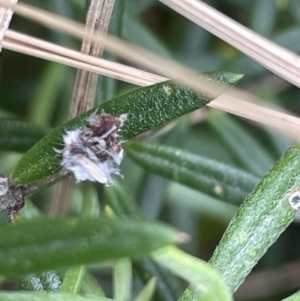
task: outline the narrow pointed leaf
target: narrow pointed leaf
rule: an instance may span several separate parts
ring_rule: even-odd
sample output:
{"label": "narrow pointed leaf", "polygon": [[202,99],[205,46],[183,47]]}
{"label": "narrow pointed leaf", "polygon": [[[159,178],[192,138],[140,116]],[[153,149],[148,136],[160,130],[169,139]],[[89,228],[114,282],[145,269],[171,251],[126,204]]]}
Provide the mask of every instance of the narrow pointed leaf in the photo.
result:
{"label": "narrow pointed leaf", "polygon": [[219,134],[224,142],[235,161],[241,166],[253,174],[258,176],[262,176],[266,174],[272,166],[274,162],[273,158],[259,142],[256,138],[233,119],[233,117],[222,112],[215,111],[211,110],[208,115],[208,121],[212,126]]}
{"label": "narrow pointed leaf", "polygon": [[86,266],[82,265],[78,266],[75,266],[68,269],[64,277],[64,279],[61,288],[61,292],[76,294],[79,292],[86,270]]}
{"label": "narrow pointed leaf", "polygon": [[131,296],[132,290],[132,266],[131,261],[127,258],[123,258],[119,260],[115,263],[115,264],[113,272],[114,283],[114,299],[117,300],[124,301],[128,301],[132,300]]}
{"label": "narrow pointed leaf", "polygon": [[0,150],[14,151],[21,152],[25,152],[32,147],[35,143],[46,135],[49,131],[45,128],[41,127],[25,122],[17,120],[9,119],[0,119]]}
{"label": "narrow pointed leaf", "polygon": [[[154,295],[154,299],[160,301],[170,301],[177,300],[181,294],[183,290],[181,282],[170,272],[162,268],[156,263],[148,257],[142,257],[144,258],[133,260],[133,267],[136,273],[143,283],[148,283],[150,277],[155,277],[156,281],[156,290]],[[105,188],[105,198],[112,209],[118,218],[143,219],[143,217],[138,208],[132,197],[127,194],[120,184],[115,186]]]}
{"label": "narrow pointed leaf", "polygon": [[192,300],[215,301],[230,301],[232,298],[227,287],[222,281],[216,270],[213,269],[211,265],[204,261],[194,257],[174,247],[169,247],[163,248],[152,253],[154,260],[173,272],[173,273],[189,282],[194,288],[193,298],[181,297],[180,300]]}
{"label": "narrow pointed leaf", "polygon": [[210,262],[219,272],[225,282],[232,292],[236,290],[258,261],[292,221],[299,206],[298,202],[300,193],[300,178],[299,174],[300,166],[300,151],[299,147],[295,146],[288,150],[259,184],[248,198],[243,204],[234,218],[231,222],[220,243],[213,255]]}
{"label": "narrow pointed leaf", "polygon": [[133,257],[140,256],[165,245],[174,243],[180,238],[177,231],[167,226],[152,222],[124,220],[114,220],[104,217],[99,218],[86,218],[82,219],[74,218],[67,218],[35,220],[26,221],[7,225],[0,227],[0,268],[1,274],[8,277],[37,272],[49,269],[65,267],[96,262],[109,259],[115,259],[123,257]]}
{"label": "narrow pointed leaf", "polygon": [[189,153],[179,149],[162,145],[153,144],[148,142],[140,142],[132,141],[125,144],[124,148],[128,157],[138,164],[150,171],[175,181],[193,188],[210,195],[234,204],[241,204],[244,199],[252,190],[259,181],[258,178],[246,172],[220,162]]}
{"label": "narrow pointed leaf", "polygon": [[[11,178],[15,180],[18,184],[23,184],[36,181],[52,175],[60,170],[60,156],[55,152],[54,148],[62,148],[62,136],[66,130],[80,127],[85,123],[85,118],[93,113],[98,109],[99,113],[103,111],[112,115],[117,116],[125,113],[128,114],[128,118],[124,125],[120,134],[120,139],[127,140],[137,135],[201,107],[205,105],[213,99],[210,96],[197,94],[190,90],[171,81],[168,81],[154,85],[136,89],[111,100],[71,120],[55,129],[30,149],[20,160],[11,175]],[[224,86],[224,90],[237,82],[241,77],[241,75],[224,72],[211,72],[206,74],[208,83],[214,82],[218,85]]]}
{"label": "narrow pointed leaf", "polygon": [[138,294],[134,300],[135,301],[151,301],[155,291],[156,285],[156,280],[155,278],[151,278],[148,282],[144,287],[140,293]]}
{"label": "narrow pointed leaf", "polygon": [[84,276],[84,277],[81,288],[81,293],[84,295],[93,297],[97,298],[98,297],[105,297],[105,295],[100,285],[92,274],[87,270]]}

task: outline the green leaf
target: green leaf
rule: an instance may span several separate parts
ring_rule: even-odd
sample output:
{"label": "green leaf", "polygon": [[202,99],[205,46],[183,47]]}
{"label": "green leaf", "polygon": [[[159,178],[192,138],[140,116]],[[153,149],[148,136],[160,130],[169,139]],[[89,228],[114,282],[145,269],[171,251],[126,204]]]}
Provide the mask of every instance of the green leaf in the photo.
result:
{"label": "green leaf", "polygon": [[75,294],[79,292],[82,283],[86,270],[86,266],[80,265],[82,266],[77,266],[69,268],[64,277],[64,279],[61,288],[61,292],[70,293]]}
{"label": "green leaf", "polygon": [[239,124],[229,115],[214,110],[210,110],[208,117],[209,122],[213,127],[220,135],[225,144],[232,154],[232,157],[241,165],[252,173],[259,176],[263,176],[271,168],[274,163],[274,161],[270,154],[264,149],[254,137]]}
{"label": "green leaf", "polygon": [[[125,123],[120,134],[120,139],[126,140],[130,139],[139,134],[203,106],[212,100],[210,96],[197,94],[171,81],[165,82],[137,89],[113,99],[97,107],[99,112],[103,111],[115,116],[119,116],[124,113],[128,114],[128,119]],[[58,172],[61,167],[60,163],[61,159],[53,148],[62,148],[62,135],[68,130],[84,126],[85,118],[95,112],[95,108],[69,121],[63,125],[55,129],[40,141],[25,154],[18,163],[11,175],[11,179],[15,180],[19,184],[25,184],[39,180]],[[215,82],[227,89],[242,77],[240,75],[224,72],[212,72],[206,74],[209,82]]]}
{"label": "green leaf", "polygon": [[34,301],[38,300],[39,301],[112,301],[112,299],[110,299],[102,297],[93,298],[89,297],[85,297],[68,293],[57,293],[35,292],[17,292],[19,293],[11,292],[2,292],[4,291],[0,292],[0,301]]}
{"label": "green leaf", "polygon": [[[297,201],[300,193],[300,178],[299,174],[300,166],[300,150],[296,145],[288,150],[259,184],[248,198],[243,204],[234,218],[228,227],[219,245],[213,255],[210,262],[217,269],[228,286],[231,292],[234,292],[244,280],[258,261],[292,221],[295,215],[295,211],[291,206],[291,201]],[[291,193],[295,193],[295,197],[292,197]]]}
{"label": "green leaf", "polygon": [[215,301],[220,301],[233,300],[229,293],[228,289],[225,285],[216,271],[206,262],[185,253],[175,247],[170,246],[156,251],[152,253],[154,260],[163,266],[171,270],[173,273],[189,282],[194,288],[193,292],[190,294],[185,293],[179,300],[192,300]]}
{"label": "green leaf", "polygon": [[21,209],[20,214],[21,217],[26,220],[38,218],[40,218],[44,216],[40,211],[30,200],[26,200],[26,201],[23,208]]}
{"label": "green leaf", "polygon": [[156,285],[156,280],[155,278],[151,278],[134,300],[135,301],[151,301],[152,298],[155,291]]}
{"label": "green leaf", "polygon": [[167,244],[171,244],[179,240],[181,236],[178,232],[168,226],[152,222],[128,220],[114,220],[104,217],[99,218],[72,218],[42,219],[25,221],[14,224],[10,224],[0,227],[0,270],[2,275],[9,277],[52,269],[96,262],[109,259],[115,259],[123,257],[138,257]]}
{"label": "green leaf", "polygon": [[165,269],[148,257],[143,258],[138,260],[133,260],[133,266],[136,273],[142,281],[143,283],[147,283],[151,277],[155,277],[156,281],[156,291],[154,296],[154,300],[167,301],[171,301],[176,300],[179,298],[183,291],[182,283],[180,282],[178,278],[169,271]]}
{"label": "green leaf", "polygon": [[[156,281],[156,290],[154,299],[160,301],[172,301],[178,299],[183,290],[181,284],[177,278],[168,271],[162,268],[152,260],[147,257],[142,257],[144,258],[133,260],[133,266],[136,273],[143,283],[148,283],[150,277],[155,277]],[[113,210],[115,214],[118,218],[143,219],[143,217],[139,210],[135,201],[125,191],[120,185],[105,188],[105,198],[109,205]]]}
{"label": "green leaf", "polygon": [[39,81],[36,85],[37,87],[35,92],[33,98],[30,103],[31,107],[29,119],[35,124],[42,125],[47,125],[51,124],[51,120],[53,117],[55,110],[58,101],[61,96],[60,91],[65,84],[64,79],[68,75],[66,71],[68,70],[65,65],[59,64],[52,62],[47,62],[43,72],[39,73]]}
{"label": "green leaf", "polygon": [[241,204],[244,199],[252,190],[258,182],[258,178],[248,173],[220,162],[189,153],[177,148],[154,144],[149,142],[140,142],[132,141],[125,144],[124,148],[128,157],[138,164],[150,171],[175,181],[193,188],[210,195],[234,204]]}
{"label": "green leaf", "polygon": [[281,300],[283,301],[299,301],[300,299],[300,291],[297,292],[290,296],[284,299]]}
{"label": "green leaf", "polygon": [[105,295],[98,282],[97,281],[91,273],[87,270],[84,276],[84,277],[81,288],[81,293],[86,296],[97,297],[105,297]]}
{"label": "green leaf", "polygon": [[136,219],[140,219],[142,218],[142,214],[140,213],[139,208],[137,204],[131,196],[127,194],[123,187],[121,185],[117,185],[115,186],[105,187],[105,199],[108,204],[112,209],[113,210],[115,215],[119,218],[125,218],[127,217]]}
{"label": "green leaf", "polygon": [[276,19],[276,2],[275,2],[271,0],[262,0],[258,1],[254,1],[253,4],[253,12],[251,18],[251,23],[250,28],[256,32],[266,37],[270,36],[273,30],[275,21]]}
{"label": "green leaf", "polygon": [[115,264],[113,272],[114,278],[114,299],[120,301],[128,301],[132,300],[131,296],[132,292],[132,270],[131,261],[127,258],[123,258],[119,260],[115,263]]}
{"label": "green leaf", "polygon": [[13,151],[21,152],[25,152],[33,146],[36,142],[42,138],[49,132],[48,129],[41,127],[25,122],[17,120],[9,119],[0,119],[0,150]]}
{"label": "green leaf", "polygon": [[164,44],[164,43],[157,38],[139,19],[126,11],[125,10],[124,19],[123,33],[122,35],[124,39],[134,44],[138,45],[151,51],[157,54],[168,58],[173,57],[170,51]]}

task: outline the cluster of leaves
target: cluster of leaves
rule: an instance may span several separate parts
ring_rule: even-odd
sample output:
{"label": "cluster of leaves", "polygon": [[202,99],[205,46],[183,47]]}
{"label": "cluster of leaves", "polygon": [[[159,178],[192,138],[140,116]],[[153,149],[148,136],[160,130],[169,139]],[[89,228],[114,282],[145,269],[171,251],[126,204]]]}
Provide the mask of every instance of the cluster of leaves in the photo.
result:
{"label": "cluster of leaves", "polygon": [[[92,265],[88,270],[86,264],[101,263],[112,267],[114,278],[113,298],[117,300],[128,300],[132,298],[132,269],[145,284],[134,300],[150,300],[155,293],[154,300],[232,300],[232,295],[264,254],[293,220],[295,213],[287,201],[291,193],[299,188],[300,148],[293,146],[274,164],[291,143],[278,134],[266,132],[254,136],[252,128],[224,114],[213,111],[205,112],[205,123],[193,125],[188,118],[182,116],[206,105],[211,99],[194,93],[170,81],[143,88],[139,88],[116,97],[115,82],[101,78],[97,99],[110,100],[99,105],[98,109],[117,116],[126,112],[130,115],[121,132],[127,157],[121,168],[125,177],[116,187],[104,188],[87,183],[73,197],[74,217],[48,219],[29,200],[15,224],[0,226],[0,274],[4,280],[14,277],[21,286],[18,292],[5,292],[5,280],[0,297],[4,300],[31,300],[36,297],[42,300],[107,300],[107,287],[102,291],[95,277],[102,269],[104,277],[106,270]],[[60,168],[60,157],[55,154],[54,147],[60,148],[63,131],[81,125],[92,110],[66,123],[62,121],[67,114],[57,114],[68,104],[55,102],[56,97],[68,99],[61,88],[67,86],[70,70],[64,67],[48,63],[44,70],[36,69],[42,74],[38,83],[29,69],[25,79],[12,78],[23,91],[9,98],[14,90],[4,75],[1,82],[8,94],[1,94],[1,115],[0,137],[4,172],[9,170],[11,179],[20,185],[29,184],[56,173]],[[176,33],[176,56],[196,68],[198,63],[201,69],[220,69],[226,64],[226,69],[245,73],[248,79],[261,76],[260,87],[264,88],[265,70],[227,48],[215,52],[207,34],[181,19],[170,14],[172,29]],[[254,29],[266,35],[276,34],[275,41],[283,41],[288,48],[295,50],[292,35],[300,30],[286,24],[283,30],[275,31],[275,10],[270,14],[271,8],[284,10],[284,14],[299,18],[289,5],[276,6],[269,1],[255,1],[251,4],[229,1],[232,8],[240,12],[251,7]],[[122,27],[124,37],[166,56],[171,56],[171,51],[158,40],[137,18],[143,11],[146,17],[157,10],[162,14],[160,5],[151,8],[152,0],[126,5]],[[196,244],[197,240],[218,242],[218,232],[223,231],[230,218],[230,224],[209,263],[187,254],[203,254],[212,250]],[[227,72],[213,72],[206,75],[228,87],[234,84],[241,76]],[[186,253],[171,245],[184,240],[185,236],[177,230],[159,222],[146,220],[145,216],[152,219],[161,219],[192,235],[192,241],[184,247]],[[82,17],[84,9],[77,3],[61,2],[59,9]],[[31,198],[42,210],[47,202],[47,191]],[[156,127],[175,119],[172,129],[159,131]],[[261,92],[280,103],[280,98],[268,89]],[[17,158],[10,151],[26,152],[16,164],[11,162]],[[31,102],[20,113],[18,104],[31,98]],[[149,137],[141,141],[132,138],[147,131]],[[10,118],[12,113],[30,121],[23,122]],[[186,291],[177,277],[192,284]],[[33,84],[39,88],[30,98],[28,91]],[[10,54],[3,54],[2,62],[10,61]],[[165,40],[173,45],[175,37],[170,35]],[[266,9],[268,17],[258,18],[260,13]],[[99,201],[105,210],[99,215]],[[181,26],[182,38],[177,32],[177,26]],[[293,98],[296,91],[287,89]],[[191,43],[198,39],[202,46]],[[289,247],[278,241],[285,250]],[[199,61],[199,47],[203,58]],[[290,300],[299,298],[296,294]],[[225,58],[227,52],[231,59]]]}

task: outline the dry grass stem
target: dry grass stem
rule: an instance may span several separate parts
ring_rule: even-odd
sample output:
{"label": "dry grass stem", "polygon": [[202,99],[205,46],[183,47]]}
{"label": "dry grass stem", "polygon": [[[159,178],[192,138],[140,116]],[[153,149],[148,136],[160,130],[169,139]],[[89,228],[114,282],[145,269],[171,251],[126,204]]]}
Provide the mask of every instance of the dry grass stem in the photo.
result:
{"label": "dry grass stem", "polygon": [[[102,56],[103,50],[102,43],[98,40],[94,41],[92,37],[99,35],[103,37],[106,36],[108,29],[114,4],[114,0],[92,0],[89,7],[86,19],[85,33],[82,42],[81,52],[87,55],[93,56],[95,57]],[[74,87],[69,116],[70,119],[92,108],[94,105],[96,90],[98,79],[98,75],[94,73],[80,68],[77,72],[76,81]]]}
{"label": "dry grass stem", "polygon": [[[268,126],[274,127],[294,140],[299,141],[300,139],[300,119],[296,117],[280,112],[264,107],[241,100],[230,95],[226,93],[209,103],[208,106],[216,108],[229,113],[234,114]],[[237,115],[235,112],[239,112]]]}
{"label": "dry grass stem", "polygon": [[[171,78],[176,78],[177,81],[185,85],[198,92],[205,93],[215,97],[221,94],[224,90],[219,85],[213,85],[213,87],[208,87],[205,81],[199,80],[199,73],[176,62],[159,56],[151,52],[129,43],[123,41],[118,38],[114,37],[108,35],[104,40],[101,34],[93,37],[93,41],[101,41],[105,49],[134,64],[140,65],[166,77]],[[81,24],[34,7],[19,3],[19,4],[14,7],[15,13],[39,23],[49,28],[57,30],[71,35],[77,38],[82,39],[84,35],[84,26]],[[0,5],[11,7],[11,5],[5,0],[0,0]]]}
{"label": "dry grass stem", "polygon": [[[5,48],[16,51],[39,57],[96,73],[111,77],[134,84],[142,86],[149,85],[163,81],[168,79],[163,77],[137,69],[120,64],[89,56],[76,51],[72,50],[15,32],[8,30],[4,42]],[[233,90],[236,94],[237,89],[231,89],[230,94],[222,95],[208,105],[208,106],[219,109],[232,114],[239,116],[270,126],[275,127],[295,140],[299,140],[300,126],[300,119],[284,113],[240,100],[245,97],[244,94],[239,93],[234,96]],[[248,93],[247,98],[253,102],[253,99],[258,100],[258,98]],[[29,44],[24,44],[26,42]]]}
{"label": "dry grass stem", "polygon": [[204,3],[198,0],[159,0],[163,3],[205,29],[241,51],[258,62],[265,67],[296,86],[300,87],[300,57],[296,54],[278,45],[236,22]]}
{"label": "dry grass stem", "polygon": [[117,79],[123,81],[141,86],[145,86],[154,83],[166,80],[166,78],[117,63],[94,57],[51,43],[26,35],[11,30],[7,30],[4,40],[4,48],[10,50],[56,62],[80,69],[92,72]]}
{"label": "dry grass stem", "polygon": [[[4,42],[4,46],[9,49],[16,51],[22,51],[27,54],[39,56],[43,58],[52,60],[78,68],[101,74],[142,86],[153,84],[167,79],[167,78],[126,66],[85,55],[75,51],[71,50],[46,42],[13,32],[8,29]],[[227,95],[222,95],[208,105],[210,106],[260,123],[276,127],[285,133],[295,140],[299,140],[300,127],[298,118],[266,108],[242,101],[235,97]],[[198,81],[198,90],[202,88],[201,82]],[[23,43],[18,46],[19,40]],[[66,21],[71,24],[74,21]],[[3,0],[0,0],[1,5]]]}

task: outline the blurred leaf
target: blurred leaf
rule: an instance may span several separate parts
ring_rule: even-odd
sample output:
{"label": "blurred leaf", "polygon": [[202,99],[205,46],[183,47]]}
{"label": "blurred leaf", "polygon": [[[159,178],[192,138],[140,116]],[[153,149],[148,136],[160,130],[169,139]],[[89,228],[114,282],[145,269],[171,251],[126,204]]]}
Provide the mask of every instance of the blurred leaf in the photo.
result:
{"label": "blurred leaf", "polygon": [[197,215],[198,218],[202,216],[208,216],[210,219],[211,217],[227,225],[237,211],[237,207],[216,199],[207,195],[185,186],[175,183],[169,183],[166,193],[167,202],[176,207],[187,209],[191,212]]}
{"label": "blurred leaf", "polygon": [[295,215],[295,211],[288,202],[291,193],[299,191],[300,183],[299,171],[300,165],[300,150],[296,145],[288,150],[280,160],[276,163],[272,169],[263,179],[240,208],[240,209],[230,224],[212,257],[210,263],[217,269],[232,293],[236,290],[270,246],[276,241],[278,237],[292,221]]}
{"label": "blurred leaf", "polygon": [[134,219],[141,219],[142,217],[137,204],[131,196],[127,194],[123,187],[121,185],[117,185],[115,186],[105,187],[105,199],[108,204],[112,209],[113,210],[115,215],[119,218],[126,218],[126,217]]}
{"label": "blurred leaf", "polygon": [[226,114],[212,110],[210,110],[209,113],[208,121],[213,128],[217,131],[231,153],[233,158],[241,165],[255,175],[261,176],[265,174],[273,165],[274,161],[270,154],[262,147],[256,139],[230,116]]}
{"label": "blurred leaf", "polygon": [[[120,133],[120,139],[127,140],[145,131],[192,111],[205,105],[212,99],[207,96],[197,94],[171,81],[160,83],[131,91],[97,107],[99,112],[105,112],[117,116],[126,113],[128,114],[128,119],[125,123]],[[18,184],[23,184],[39,180],[51,175],[59,171],[61,167],[60,163],[61,159],[54,149],[60,147],[62,140],[62,135],[68,130],[83,126],[86,117],[95,112],[95,108],[81,115],[80,115],[55,129],[26,153],[18,163],[11,175],[12,179],[16,180]],[[214,81],[223,86],[228,88],[241,78],[241,75],[234,74],[226,72],[212,72],[206,74],[209,82]]]}
{"label": "blurred leaf", "polygon": [[37,301],[35,300],[42,301],[112,301],[112,299],[101,297],[94,298],[86,297],[81,296],[68,293],[57,293],[35,292],[22,292],[18,293],[10,292],[2,292],[4,291],[0,292],[0,300],[11,301]]}
{"label": "blurred leaf", "polygon": [[183,252],[175,247],[167,247],[152,253],[152,256],[156,262],[169,269],[175,274],[189,282],[194,289],[190,294],[186,291],[184,295],[180,299],[181,301],[186,300],[221,301],[233,300],[230,295],[228,289],[225,285],[216,271],[206,262]]}
{"label": "blurred leaf", "polygon": [[81,293],[86,296],[95,297],[105,297],[105,295],[98,282],[97,281],[91,273],[87,270],[84,276],[84,277],[81,288]]}
{"label": "blurred leaf", "polygon": [[113,276],[114,274],[114,299],[120,301],[130,301],[132,300],[131,296],[132,292],[132,270],[131,261],[127,258],[122,258],[115,263]]}
{"label": "blurred leaf", "polygon": [[133,266],[135,271],[143,283],[147,283],[154,276],[156,280],[156,291],[154,296],[154,300],[159,301],[170,301],[177,300],[183,292],[183,286],[181,282],[169,271],[165,269],[157,263],[148,257],[143,258],[138,260],[133,260]]}
{"label": "blurred leaf", "polygon": [[35,124],[43,126],[49,126],[55,109],[56,103],[55,99],[58,93],[59,88],[62,84],[63,79],[66,74],[66,66],[56,63],[48,62],[46,67],[44,71],[41,75],[37,87],[33,101],[32,100],[30,115],[29,119]]}
{"label": "blurred leaf", "polygon": [[124,20],[123,33],[122,35],[124,39],[128,41],[138,45],[164,57],[171,58],[172,55],[169,49],[164,45],[162,41],[160,41],[137,17],[133,17],[129,12],[125,12],[124,16]]}
{"label": "blurred leaf", "polygon": [[300,299],[300,291],[297,292],[290,296],[284,299],[281,300],[283,301],[299,301]]}
{"label": "blurred leaf", "polygon": [[189,153],[182,150],[166,146],[153,144],[148,142],[138,142],[132,141],[125,144],[124,148],[128,156],[135,162],[139,164],[151,172],[154,172],[160,175],[218,198],[234,204],[241,204],[244,199],[252,190],[258,182],[260,180],[252,175],[241,170],[219,162]]}
{"label": "blurred leaf", "polygon": [[25,122],[17,120],[9,119],[0,119],[0,150],[14,151],[21,152],[25,152],[33,146],[36,142],[44,137],[49,131],[45,128],[41,127]]}
{"label": "blurred leaf", "polygon": [[165,245],[175,243],[178,239],[178,232],[167,226],[152,222],[127,220],[112,220],[105,217],[99,218],[86,218],[82,219],[74,218],[41,219],[21,222],[0,227],[0,266],[1,274],[9,277],[60,267],[91,263],[109,259],[116,259],[122,257],[135,257],[140,256]]}
{"label": "blurred leaf", "polygon": [[300,20],[300,5],[299,1],[295,0],[292,0],[288,1],[288,2],[290,14],[291,13],[295,19],[296,20],[298,21],[297,24]]}
{"label": "blurred leaf", "polygon": [[28,220],[38,218],[40,218],[44,216],[40,211],[30,200],[26,200],[26,201],[23,208],[20,211],[20,215],[24,220]]}
{"label": "blurred leaf", "polygon": [[126,10],[131,12],[132,13],[136,14],[140,14],[145,10],[155,3],[157,1],[153,0],[146,0],[142,1],[136,0],[132,0],[130,1],[125,1],[126,5]]}
{"label": "blurred leaf", "polygon": [[272,32],[274,26],[276,14],[276,5],[275,1],[271,0],[254,0],[256,1],[252,1],[254,9],[253,10],[253,14],[251,20],[251,26],[252,30],[253,30],[264,36],[269,36]]}
{"label": "blurred leaf", "polygon": [[61,292],[64,293],[68,293],[77,294],[79,291],[86,271],[86,267],[82,265],[81,266],[77,266],[69,268],[66,273],[61,287]]}
{"label": "blurred leaf", "polygon": [[156,284],[156,280],[155,278],[151,278],[148,282],[144,287],[140,293],[138,294],[134,300],[135,301],[151,301],[152,298],[155,291]]}
{"label": "blurred leaf", "polygon": [[[157,285],[155,294],[154,299],[158,301],[172,301],[178,299],[183,290],[181,284],[177,278],[169,272],[170,271],[165,270],[148,257],[143,257],[143,258],[133,260],[133,266],[134,270],[143,283],[148,283],[151,277],[155,277]],[[123,218],[127,217],[130,219],[144,219],[139,210],[136,203],[131,196],[126,193],[121,185],[116,186],[105,188],[106,199],[110,207],[111,207],[118,218]]]}
{"label": "blurred leaf", "polygon": [[[49,270],[38,274],[29,274],[24,276],[19,279],[22,290],[35,291],[59,292],[61,287],[62,281],[62,276],[58,272],[53,270]],[[25,204],[21,211],[19,217],[14,221],[21,224],[24,220],[28,220],[40,218],[44,216],[34,204],[30,200],[26,200]]]}
{"label": "blurred leaf", "polygon": [[300,33],[300,26],[298,25],[296,26],[292,26],[286,29],[281,31],[275,36],[274,41],[279,44],[287,48],[292,51],[297,52],[299,52],[300,50],[300,42],[298,38]]}
{"label": "blurred leaf", "polygon": [[90,182],[86,181],[81,183],[82,187],[82,191],[83,199],[81,216],[84,217],[96,217],[98,216],[100,211],[98,198],[95,185]]}

